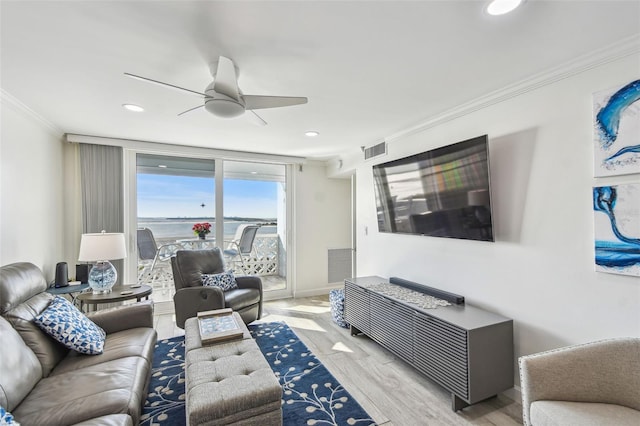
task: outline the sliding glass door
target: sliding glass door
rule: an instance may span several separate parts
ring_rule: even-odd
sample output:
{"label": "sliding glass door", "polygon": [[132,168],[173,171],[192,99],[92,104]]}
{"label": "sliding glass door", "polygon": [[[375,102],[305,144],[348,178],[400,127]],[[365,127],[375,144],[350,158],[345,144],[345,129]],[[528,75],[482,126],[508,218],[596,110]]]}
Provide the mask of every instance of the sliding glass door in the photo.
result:
{"label": "sliding glass door", "polygon": [[264,292],[273,294],[287,292],[287,248],[286,239],[287,231],[286,166],[282,165],[235,161],[224,161],[223,199],[224,221],[224,247],[228,253],[238,253],[227,257],[228,265],[237,274],[258,275],[262,278]]}
{"label": "sliding glass door", "polygon": [[[131,152],[129,156],[129,174],[124,185],[130,189],[127,227],[132,239],[128,264],[128,281],[151,285],[157,309],[169,312],[173,307],[174,286],[170,260],[177,250],[193,250],[211,248],[217,246],[226,251],[225,260],[228,269],[233,269],[236,274],[259,275],[262,279],[266,298],[286,297],[292,293],[287,281],[290,251],[287,242],[290,209],[287,196],[288,165],[225,160],[140,152]],[[242,230],[248,227],[256,232],[249,243],[241,241]],[[193,229],[199,225],[210,232],[199,236]]]}
{"label": "sliding glass door", "polygon": [[[215,239],[215,161],[210,159],[188,158],[161,155],[137,154],[136,159],[137,215],[136,237],[138,253],[137,276],[140,283],[153,285],[155,302],[172,301],[174,287],[170,263],[170,258],[178,249],[203,248],[212,247]],[[209,224],[210,233],[205,235],[205,240],[200,240],[193,229],[196,224]]]}

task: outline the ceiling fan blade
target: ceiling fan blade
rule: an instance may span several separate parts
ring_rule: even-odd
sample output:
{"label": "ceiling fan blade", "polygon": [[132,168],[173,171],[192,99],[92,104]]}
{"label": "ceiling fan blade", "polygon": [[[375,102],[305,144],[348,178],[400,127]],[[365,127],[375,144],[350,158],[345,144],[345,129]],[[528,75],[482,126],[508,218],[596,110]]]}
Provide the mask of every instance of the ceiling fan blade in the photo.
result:
{"label": "ceiling fan blade", "polygon": [[219,58],[216,74],[214,78],[214,84],[213,88],[215,92],[231,97],[235,100],[239,100],[239,91],[237,83],[237,78],[234,63],[228,58],[221,56]]}
{"label": "ceiling fan blade", "polygon": [[201,105],[194,107],[182,112],[177,115],[180,116],[181,116],[189,112],[193,111],[197,109],[205,107],[203,106],[205,105]]}
{"label": "ceiling fan blade", "polygon": [[195,91],[177,86],[167,83],[162,82],[148,78],[140,76],[125,72],[124,75],[134,79],[154,84],[175,89],[188,92],[205,97],[206,95],[200,92]]}
{"label": "ceiling fan blade", "polygon": [[309,100],[305,97],[293,97],[271,96],[247,95],[242,95],[245,103],[245,108],[248,110],[284,107],[302,104],[306,104]]}
{"label": "ceiling fan blade", "polygon": [[266,126],[267,122],[261,117],[256,113],[254,111],[250,110],[250,114],[246,114],[246,116],[250,122],[259,126]]}

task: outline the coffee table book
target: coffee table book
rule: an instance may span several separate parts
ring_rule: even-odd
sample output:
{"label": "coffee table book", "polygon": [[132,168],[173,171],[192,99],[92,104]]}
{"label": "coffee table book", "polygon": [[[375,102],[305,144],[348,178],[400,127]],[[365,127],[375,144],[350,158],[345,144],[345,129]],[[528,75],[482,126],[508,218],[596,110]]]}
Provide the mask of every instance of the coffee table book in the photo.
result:
{"label": "coffee table book", "polygon": [[201,340],[203,345],[239,338],[243,337],[243,331],[233,315],[233,311],[229,308],[200,312],[197,315]]}

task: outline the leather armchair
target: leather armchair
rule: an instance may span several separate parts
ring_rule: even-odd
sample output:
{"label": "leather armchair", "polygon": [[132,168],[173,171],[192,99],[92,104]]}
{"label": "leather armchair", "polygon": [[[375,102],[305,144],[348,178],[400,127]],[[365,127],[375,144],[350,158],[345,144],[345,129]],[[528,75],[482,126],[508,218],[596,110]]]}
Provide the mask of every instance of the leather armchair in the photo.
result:
{"label": "leather armchair", "polygon": [[180,250],[171,259],[171,264],[176,292],[174,296],[174,302],[177,326],[183,329],[186,319],[197,316],[197,312],[226,308],[230,308],[239,313],[245,323],[249,323],[261,318],[262,313],[263,290],[261,278],[255,276],[236,276],[238,288],[224,292],[218,287],[203,286],[202,274],[214,274],[224,272],[224,260],[219,247],[208,250]]}

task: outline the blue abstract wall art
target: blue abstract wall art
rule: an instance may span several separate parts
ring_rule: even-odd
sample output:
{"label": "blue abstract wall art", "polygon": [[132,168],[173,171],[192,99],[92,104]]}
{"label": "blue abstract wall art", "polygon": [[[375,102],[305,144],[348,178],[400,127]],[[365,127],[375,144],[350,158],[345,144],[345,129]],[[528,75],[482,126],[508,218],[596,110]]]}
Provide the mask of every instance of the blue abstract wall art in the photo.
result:
{"label": "blue abstract wall art", "polygon": [[626,184],[622,185],[593,187],[593,204],[595,220],[595,257],[596,271],[635,276],[640,277],[640,184]]}
{"label": "blue abstract wall art", "polygon": [[621,87],[598,92],[593,95],[594,108],[595,176],[598,177],[636,173],[640,173],[640,80],[635,80]]}

